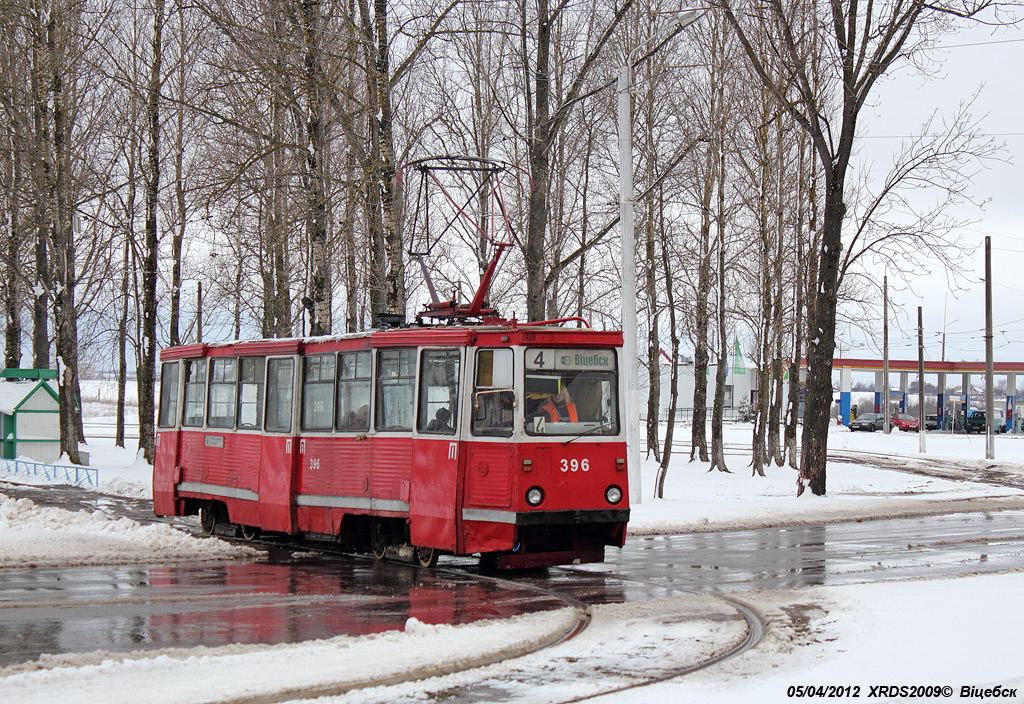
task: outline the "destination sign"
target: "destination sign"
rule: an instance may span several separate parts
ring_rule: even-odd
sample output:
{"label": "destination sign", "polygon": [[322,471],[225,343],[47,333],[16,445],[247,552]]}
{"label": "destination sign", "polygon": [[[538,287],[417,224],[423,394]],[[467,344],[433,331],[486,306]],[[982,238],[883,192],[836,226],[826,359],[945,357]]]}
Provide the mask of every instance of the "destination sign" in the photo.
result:
{"label": "destination sign", "polygon": [[615,350],[569,349],[534,349],[526,349],[525,365],[527,370],[570,371],[614,371],[616,367]]}

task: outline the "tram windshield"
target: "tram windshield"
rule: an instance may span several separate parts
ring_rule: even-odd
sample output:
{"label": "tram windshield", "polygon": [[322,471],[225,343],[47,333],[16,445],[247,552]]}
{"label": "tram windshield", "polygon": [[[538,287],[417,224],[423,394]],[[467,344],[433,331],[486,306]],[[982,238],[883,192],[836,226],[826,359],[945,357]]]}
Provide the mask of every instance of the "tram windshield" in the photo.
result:
{"label": "tram windshield", "polygon": [[534,349],[526,349],[525,366],[525,425],[527,433],[533,435],[615,435],[619,433],[616,356],[614,350],[572,349]]}

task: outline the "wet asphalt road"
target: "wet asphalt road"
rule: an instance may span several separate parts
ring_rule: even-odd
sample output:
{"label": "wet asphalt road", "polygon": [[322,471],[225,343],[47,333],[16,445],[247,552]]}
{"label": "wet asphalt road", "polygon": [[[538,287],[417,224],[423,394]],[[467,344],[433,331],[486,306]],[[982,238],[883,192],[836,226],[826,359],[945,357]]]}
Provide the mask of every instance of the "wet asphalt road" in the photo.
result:
{"label": "wet asphalt road", "polygon": [[[607,563],[508,575],[514,582],[479,577],[473,559],[442,558],[441,569],[430,571],[408,565],[348,556],[298,552],[273,546],[264,560],[174,565],[12,569],[0,570],[0,667],[36,659],[43,653],[112,652],[206,645],[278,643],[402,628],[408,617],[431,623],[460,623],[563,607],[557,593],[593,604],[652,598],[683,591],[706,593],[841,584],[1024,568],[1024,511],[1008,511],[686,535],[631,538],[623,550],[607,550]],[[142,517],[148,509],[145,501],[122,500],[68,489],[60,492],[27,489],[25,495],[70,508],[99,508],[120,515]]]}

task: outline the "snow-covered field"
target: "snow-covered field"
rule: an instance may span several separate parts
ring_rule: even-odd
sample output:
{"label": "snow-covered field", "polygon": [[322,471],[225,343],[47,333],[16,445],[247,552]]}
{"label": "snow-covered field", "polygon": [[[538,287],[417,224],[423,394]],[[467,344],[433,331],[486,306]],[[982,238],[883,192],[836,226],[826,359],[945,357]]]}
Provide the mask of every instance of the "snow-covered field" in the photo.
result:
{"label": "snow-covered field", "polygon": [[[644,689],[607,695],[603,700],[656,702],[699,701],[771,702],[795,700],[787,688],[808,685],[860,686],[860,698],[868,698],[871,685],[948,685],[956,699],[964,686],[1017,688],[1016,701],[1024,701],[1024,658],[1018,642],[1024,630],[1024,611],[1018,605],[1024,590],[1024,573],[740,594],[772,623],[764,642],[748,654],[700,673]],[[123,655],[60,656],[0,672],[0,701],[198,702],[228,700],[279,689],[295,691],[295,682],[337,683],[365,679],[367,673],[394,676],[404,662],[420,673],[433,662],[447,669],[469,654],[520,647],[526,634],[558,630],[561,618],[545,616],[456,627],[434,627],[411,620],[404,633],[328,640],[289,646],[244,647]],[[970,467],[986,467],[983,438],[929,434],[927,455],[957,458],[965,468],[964,479],[944,480],[844,463],[829,463],[827,497],[795,496],[795,470],[771,467],[766,478],[751,477],[748,453],[727,456],[732,473],[706,472],[707,466],[676,455],[669,470],[665,500],[650,499],[656,467],[653,461],[644,462],[643,503],[632,508],[631,533],[713,530],[1005,507],[1024,508],[1024,492],[969,482]],[[577,697],[616,686],[615,666],[634,674],[705,655],[709,647],[731,642],[736,636],[714,620],[693,632],[702,621],[668,622],[656,615],[696,606],[691,597],[682,597],[672,605],[629,604],[595,608],[593,625],[579,637],[539,654],[435,680],[354,692],[332,700],[351,702],[444,699],[447,689],[484,676],[523,684],[504,697],[529,702],[563,701],[571,697],[558,686],[531,686],[530,668],[564,673]],[[0,566],[237,558],[238,548],[86,512],[73,513],[0,497]],[[135,497],[147,495],[150,469],[133,451],[114,448],[111,441],[90,441],[91,465],[99,469],[101,490]],[[835,427],[828,447],[876,451],[912,460],[919,457],[917,434],[850,433]],[[1024,475],[1024,437],[997,438],[997,466]],[[750,425],[730,425],[726,442],[749,444]],[[605,674],[585,685],[587,669]]]}

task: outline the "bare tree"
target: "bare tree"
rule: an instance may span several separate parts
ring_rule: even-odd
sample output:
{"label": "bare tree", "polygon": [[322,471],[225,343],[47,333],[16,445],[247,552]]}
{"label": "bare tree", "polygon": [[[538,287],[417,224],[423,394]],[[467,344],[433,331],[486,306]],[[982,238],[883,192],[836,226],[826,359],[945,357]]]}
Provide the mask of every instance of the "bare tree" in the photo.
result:
{"label": "bare tree", "polygon": [[[722,10],[739,39],[751,68],[800,127],[808,132],[824,174],[824,199],[821,248],[814,255],[818,261],[818,276],[813,310],[812,335],[807,355],[808,371],[801,465],[797,494],[808,485],[816,496],[826,493],[826,463],[827,431],[832,400],[831,380],[843,228],[847,218],[846,183],[860,113],[880,77],[923,47],[926,40],[954,27],[957,20],[974,18],[994,4],[989,0],[953,0],[936,3],[914,0],[910,2],[840,3],[785,2],[781,0],[757,0],[752,11],[735,12],[733,0],[712,0]],[[839,94],[835,111],[809,74],[811,44],[800,31],[806,15],[811,18],[807,25],[815,31],[828,32],[831,52],[820,64],[828,77],[827,89],[834,85]],[[756,26],[765,27],[776,40],[769,49],[784,65],[783,85],[771,70],[768,49],[757,47],[750,39]],[[793,84],[796,89],[787,93],[786,86]]]}

